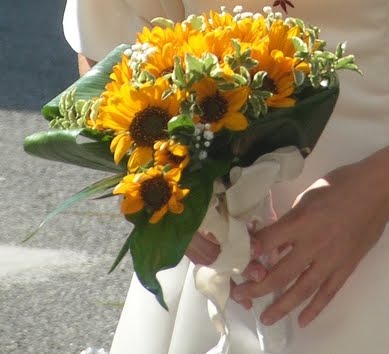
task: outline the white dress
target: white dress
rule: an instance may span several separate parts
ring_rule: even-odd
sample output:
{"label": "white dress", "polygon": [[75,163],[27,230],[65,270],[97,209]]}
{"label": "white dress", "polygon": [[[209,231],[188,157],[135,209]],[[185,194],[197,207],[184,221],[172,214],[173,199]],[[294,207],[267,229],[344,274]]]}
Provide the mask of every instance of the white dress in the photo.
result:
{"label": "white dress", "polygon": [[[288,210],[297,195],[323,174],[339,166],[359,160],[389,144],[389,81],[387,73],[389,62],[389,2],[385,0],[326,0],[322,1],[294,0],[296,8],[289,11],[291,16],[300,17],[322,28],[322,38],[327,40],[331,49],[339,41],[348,39],[348,49],[356,55],[357,61],[364,73],[364,78],[348,72],[341,76],[341,95],[336,109],[315,150],[307,160],[304,172],[297,180],[277,186],[273,192],[276,209],[280,215]],[[389,354],[389,338],[387,322],[389,315],[389,228],[387,228],[379,242],[364,259],[335,298],[312,324],[304,329],[299,329],[296,324],[297,311],[292,312],[293,326],[293,338],[285,354]],[[218,338],[207,316],[205,300],[194,288],[190,265],[186,259],[176,269],[163,272],[161,278],[170,309],[170,314],[160,308],[153,296],[143,289],[134,276],[110,354],[203,354],[216,343]],[[111,48],[122,42],[133,42],[135,33],[153,17],[162,16],[179,19],[185,15],[206,11],[226,4],[231,10],[234,5],[243,5],[246,11],[257,11],[270,2],[259,0],[124,0],[68,0],[64,21],[65,36],[74,49],[96,60],[101,59]],[[233,321],[231,354],[260,354],[252,315],[231,302],[228,307],[228,315]]]}

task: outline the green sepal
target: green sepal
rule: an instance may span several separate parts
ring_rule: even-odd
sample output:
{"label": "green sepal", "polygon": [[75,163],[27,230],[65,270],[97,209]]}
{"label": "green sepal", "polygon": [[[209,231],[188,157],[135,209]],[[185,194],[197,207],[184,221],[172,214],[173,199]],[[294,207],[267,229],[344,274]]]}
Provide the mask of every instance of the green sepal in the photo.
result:
{"label": "green sepal", "polygon": [[102,61],[97,64],[88,72],[63,92],[45,105],[42,109],[42,115],[49,121],[59,116],[59,105],[60,99],[63,94],[76,88],[75,100],[83,99],[88,100],[95,97],[99,97],[100,95],[105,89],[106,84],[111,81],[110,76],[113,66],[120,62],[121,57],[125,50],[130,48],[132,45],[122,44],[109,53]]}
{"label": "green sepal", "polygon": [[124,176],[124,174],[120,174],[105,178],[85,188],[71,197],[66,200],[48,214],[45,218],[39,225],[23,242],[25,242],[31,238],[49,221],[57,215],[75,204],[85,200],[89,199],[106,191],[112,188],[118,184]]}
{"label": "green sepal", "polygon": [[126,171],[126,165],[125,161],[118,165],[114,164],[113,156],[110,150],[110,141],[96,141],[90,140],[84,137],[96,138],[98,135],[89,129],[72,129],[70,130],[54,130],[36,133],[25,138],[24,143],[24,150],[29,154],[46,159],[75,165],[92,169],[117,173]]}
{"label": "green sepal", "polygon": [[296,146],[303,151],[311,151],[314,147],[328,121],[336,104],[339,93],[339,83],[336,86],[329,89],[321,90],[316,90],[316,93],[309,92],[305,94],[307,98],[301,100],[293,107],[271,111],[262,118],[252,121],[249,129],[240,134],[233,144],[233,152],[238,158],[238,164],[244,166],[250,165],[260,156],[283,146],[292,145]]}
{"label": "green sepal", "polygon": [[186,134],[193,134],[195,129],[195,126],[191,117],[185,114],[181,114],[177,116],[172,118],[168,123],[168,132],[170,136],[177,134],[183,133]]}

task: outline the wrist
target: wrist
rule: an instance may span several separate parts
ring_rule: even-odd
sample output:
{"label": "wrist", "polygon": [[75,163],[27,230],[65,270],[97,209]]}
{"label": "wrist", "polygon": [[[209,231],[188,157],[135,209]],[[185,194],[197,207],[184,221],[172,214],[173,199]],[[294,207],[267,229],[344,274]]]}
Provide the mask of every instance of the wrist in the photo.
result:
{"label": "wrist", "polygon": [[365,159],[355,164],[360,167],[361,178],[365,179],[367,187],[369,190],[373,198],[378,201],[379,208],[384,213],[384,217],[389,221],[389,147],[382,149],[371,155]]}

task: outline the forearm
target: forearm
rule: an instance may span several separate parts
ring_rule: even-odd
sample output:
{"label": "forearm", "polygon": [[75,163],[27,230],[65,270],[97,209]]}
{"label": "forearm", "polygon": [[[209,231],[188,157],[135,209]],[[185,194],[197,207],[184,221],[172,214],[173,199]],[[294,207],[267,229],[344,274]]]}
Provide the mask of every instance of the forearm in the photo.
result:
{"label": "forearm", "polygon": [[[383,220],[389,220],[389,146],[376,152],[362,160],[339,168],[331,172],[324,178],[328,183],[334,187],[341,185],[340,192],[344,191],[343,198],[355,199],[355,207],[360,209],[362,213],[361,217],[366,213],[372,212]],[[342,184],[344,180],[348,183]]]}
{"label": "forearm", "polygon": [[389,221],[389,146],[384,148],[371,155],[367,158],[361,161],[360,163],[363,167],[365,173],[365,177],[370,188],[371,193],[375,195],[380,201],[387,220]]}
{"label": "forearm", "polygon": [[81,54],[78,54],[78,64],[80,76],[82,76],[92,68],[96,63],[96,61],[92,60]]}

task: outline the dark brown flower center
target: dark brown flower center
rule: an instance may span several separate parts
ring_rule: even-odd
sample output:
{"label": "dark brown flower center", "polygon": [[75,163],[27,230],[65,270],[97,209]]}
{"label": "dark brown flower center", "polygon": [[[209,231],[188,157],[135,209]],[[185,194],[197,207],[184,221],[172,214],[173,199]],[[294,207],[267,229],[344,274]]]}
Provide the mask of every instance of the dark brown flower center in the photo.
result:
{"label": "dark brown flower center", "polygon": [[160,74],[160,76],[165,76],[163,75],[171,74],[173,72],[174,68],[172,65],[171,67],[165,68]]}
{"label": "dark brown flower center", "polygon": [[186,158],[183,156],[178,156],[173,154],[172,152],[168,151],[168,156],[169,162],[170,160],[173,164],[178,165]]}
{"label": "dark brown flower center", "polygon": [[272,79],[267,76],[264,79],[263,83],[262,88],[264,91],[268,91],[273,93],[277,93],[277,87],[273,79]]}
{"label": "dark brown flower center", "polygon": [[221,119],[228,109],[228,103],[226,99],[218,92],[211,96],[206,97],[205,99],[200,102],[200,107],[202,111],[201,122],[204,123],[208,123],[215,122]]}
{"label": "dark brown flower center", "polygon": [[154,177],[154,178],[146,180],[141,184],[140,191],[143,202],[144,200],[145,207],[154,211],[161,209],[169,200],[171,196],[171,192],[168,184],[163,177]]}
{"label": "dark brown flower center", "polygon": [[139,112],[137,112],[129,128],[130,133],[135,143],[139,146],[153,146],[155,141],[164,139],[168,138],[167,128],[167,124],[170,118],[168,112],[158,107],[154,106],[150,106]]}

